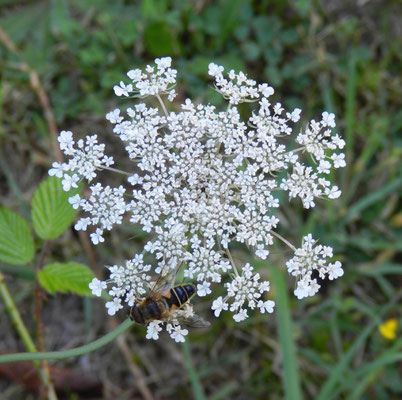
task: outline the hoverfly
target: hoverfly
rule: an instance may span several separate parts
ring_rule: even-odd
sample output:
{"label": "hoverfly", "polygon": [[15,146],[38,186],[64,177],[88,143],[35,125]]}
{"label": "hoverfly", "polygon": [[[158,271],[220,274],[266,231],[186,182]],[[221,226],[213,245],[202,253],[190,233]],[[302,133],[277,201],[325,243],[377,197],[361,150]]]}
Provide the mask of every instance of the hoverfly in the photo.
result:
{"label": "hoverfly", "polygon": [[155,320],[160,320],[164,322],[173,322],[181,323],[198,328],[210,326],[210,323],[192,311],[192,305],[188,302],[196,292],[196,287],[192,284],[177,285],[179,286],[165,285],[159,290],[153,290],[144,300],[136,301],[130,311],[129,315],[132,320],[140,324],[146,324]]}

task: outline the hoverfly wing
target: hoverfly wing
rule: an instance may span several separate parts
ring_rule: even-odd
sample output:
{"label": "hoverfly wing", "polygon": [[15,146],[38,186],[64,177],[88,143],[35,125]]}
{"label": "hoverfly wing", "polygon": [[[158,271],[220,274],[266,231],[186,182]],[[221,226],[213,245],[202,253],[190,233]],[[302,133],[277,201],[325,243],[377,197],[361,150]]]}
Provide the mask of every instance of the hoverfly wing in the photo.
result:
{"label": "hoverfly wing", "polygon": [[188,326],[196,328],[205,328],[211,326],[210,322],[206,320],[202,317],[196,314],[192,314],[194,315],[180,317],[178,318],[179,322],[180,322]]}
{"label": "hoverfly wing", "polygon": [[[162,268],[157,278],[152,283],[150,286],[150,291],[147,297],[152,297],[157,292],[167,292],[170,288],[174,286],[174,282],[178,273],[180,270],[183,263],[184,262],[180,262],[176,269],[170,270],[165,264]],[[167,271],[164,270],[167,269]]]}

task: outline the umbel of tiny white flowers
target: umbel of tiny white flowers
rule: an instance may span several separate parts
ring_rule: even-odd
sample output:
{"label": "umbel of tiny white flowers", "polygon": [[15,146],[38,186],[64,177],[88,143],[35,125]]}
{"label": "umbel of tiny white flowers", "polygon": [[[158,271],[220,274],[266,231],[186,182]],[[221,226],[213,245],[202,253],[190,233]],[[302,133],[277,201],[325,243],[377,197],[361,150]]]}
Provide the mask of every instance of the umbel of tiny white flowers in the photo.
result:
{"label": "umbel of tiny white flowers", "polygon": [[[104,154],[105,145],[98,143],[97,134],[75,143],[72,132],[62,131],[59,137],[60,148],[70,160],[65,163],[53,163],[49,173],[62,179],[63,188],[67,191],[85,179],[90,185],[91,194],[87,197],[71,196],[70,202],[74,208],[81,208],[86,213],[75,225],[76,230],[96,229],[90,234],[93,244],[103,243],[105,232],[122,223],[124,215],[128,214],[131,223],[139,226],[151,236],[142,253],[120,265],[109,266],[110,279],[106,281],[94,279],[90,286],[93,294],[99,296],[105,289],[113,299],[105,304],[109,314],[113,315],[126,304],[131,307],[137,299],[143,299],[149,291],[149,283],[153,275],[174,273],[181,264],[186,279],[197,282],[198,297],[212,293],[213,284],[223,284],[227,293],[213,301],[212,309],[217,317],[224,310],[230,310],[236,322],[247,318],[249,310],[272,313],[274,301],[264,299],[264,293],[269,293],[270,285],[250,264],[237,266],[230,252],[232,243],[241,243],[252,249],[257,257],[266,259],[275,240],[279,240],[294,250],[294,256],[286,263],[289,273],[298,280],[294,294],[299,298],[314,295],[320,287],[312,274],[316,270],[321,278],[334,279],[343,275],[341,263],[329,261],[333,256],[331,247],[317,244],[310,234],[304,237],[298,249],[278,233],[279,219],[275,211],[280,205],[278,191],[285,191],[289,198],[299,198],[305,209],[314,207],[317,199],[336,199],[342,192],[327,179],[331,170],[346,166],[344,154],[337,151],[346,145],[339,135],[332,133],[335,123],[335,114],[323,112],[320,121],[312,120],[304,130],[295,132],[295,148],[289,150],[289,137],[294,134],[291,125],[299,121],[301,110],[285,111],[281,104],[270,102],[275,90],[266,83],[258,84],[244,73],[231,71],[226,76],[222,66],[210,63],[208,73],[214,78],[214,89],[229,101],[223,111],[210,104],[195,104],[189,99],[170,111],[165,99],[170,103],[175,98],[176,70],[171,68],[171,58],[155,59],[155,65],[129,71],[130,84],[122,82],[114,87],[115,95],[151,100],[134,104],[123,116],[120,109],[113,110],[105,116],[114,125],[113,132],[122,142],[133,165],[131,171],[120,171],[111,167],[114,163],[113,158]],[[117,187],[103,186],[101,182],[92,182],[103,168],[127,175],[127,182]],[[164,325],[174,340],[182,341],[187,332],[174,317]],[[147,338],[158,339],[163,321],[155,321],[148,325]],[[254,109],[245,121],[241,116],[237,106],[243,102],[255,102]],[[154,262],[145,263],[144,254],[152,255]],[[156,99],[157,107],[151,107],[152,99]]]}

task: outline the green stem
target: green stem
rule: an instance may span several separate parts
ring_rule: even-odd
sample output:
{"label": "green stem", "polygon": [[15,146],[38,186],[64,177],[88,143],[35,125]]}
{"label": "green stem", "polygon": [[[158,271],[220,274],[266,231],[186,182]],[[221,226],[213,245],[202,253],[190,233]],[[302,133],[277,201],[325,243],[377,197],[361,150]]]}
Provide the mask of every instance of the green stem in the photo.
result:
{"label": "green stem", "polygon": [[296,247],[287,240],[282,236],[281,235],[274,231],[271,230],[268,232],[275,236],[283,242],[288,246],[294,251],[296,251]]}
{"label": "green stem", "polygon": [[226,248],[226,254],[227,254],[232,266],[236,276],[238,277],[239,275],[239,273],[238,273],[236,265],[232,256],[229,250],[229,248]]}
{"label": "green stem", "polygon": [[156,96],[156,97],[158,100],[163,110],[164,114],[168,117],[169,115],[164,103],[162,99],[158,93]]}
{"label": "green stem", "polygon": [[88,344],[72,349],[62,351],[27,353],[20,353],[0,355],[0,363],[20,361],[45,360],[57,360],[86,354],[98,349],[109,343],[122,333],[130,328],[134,323],[129,318],[115,329],[104,336]]}
{"label": "green stem", "polygon": [[131,176],[134,174],[124,171],[120,170],[115,168],[103,166],[100,166],[99,169],[106,170],[121,174],[127,176]]}
{"label": "green stem", "polygon": [[[0,271],[0,295],[4,301],[6,310],[11,318],[12,324],[17,331],[25,346],[29,353],[21,353],[24,354],[29,354],[34,355],[37,351],[36,347],[23,321],[11,295],[4,281],[4,276]],[[46,395],[49,400],[57,400],[57,396],[51,381],[50,374],[48,368],[41,368],[39,361],[34,361],[34,365],[38,370],[39,376],[46,390]]]}
{"label": "green stem", "polygon": [[[5,307],[12,321],[12,324],[17,331],[23,342],[26,348],[30,352],[36,352],[37,350],[33,341],[23,321],[7,287],[4,281],[4,276],[0,271],[0,295],[5,303]],[[35,363],[35,366],[38,367],[40,363]]]}
{"label": "green stem", "polygon": [[275,266],[272,266],[271,271],[276,294],[276,300],[278,328],[278,333],[281,352],[281,356],[283,367],[283,383],[286,399],[291,400],[301,400],[302,398],[297,360],[296,347],[293,336],[294,330],[292,326],[291,315],[287,290],[286,281],[284,277],[284,271]]}

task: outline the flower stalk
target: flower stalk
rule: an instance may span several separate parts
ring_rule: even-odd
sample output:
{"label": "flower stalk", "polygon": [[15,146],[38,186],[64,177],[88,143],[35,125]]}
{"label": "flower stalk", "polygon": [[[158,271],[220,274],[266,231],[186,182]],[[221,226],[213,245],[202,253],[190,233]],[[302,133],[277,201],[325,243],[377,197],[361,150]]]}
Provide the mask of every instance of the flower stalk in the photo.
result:
{"label": "flower stalk", "polygon": [[[13,326],[17,331],[27,350],[31,353],[35,353],[38,351],[25,325],[10,293],[5,283],[4,276],[0,271],[0,295],[4,302],[6,310],[10,317]],[[34,366],[38,369],[38,373],[41,381],[44,386],[46,395],[49,400],[57,400],[57,396],[50,377],[49,369],[41,364],[38,360],[34,360]]]}

